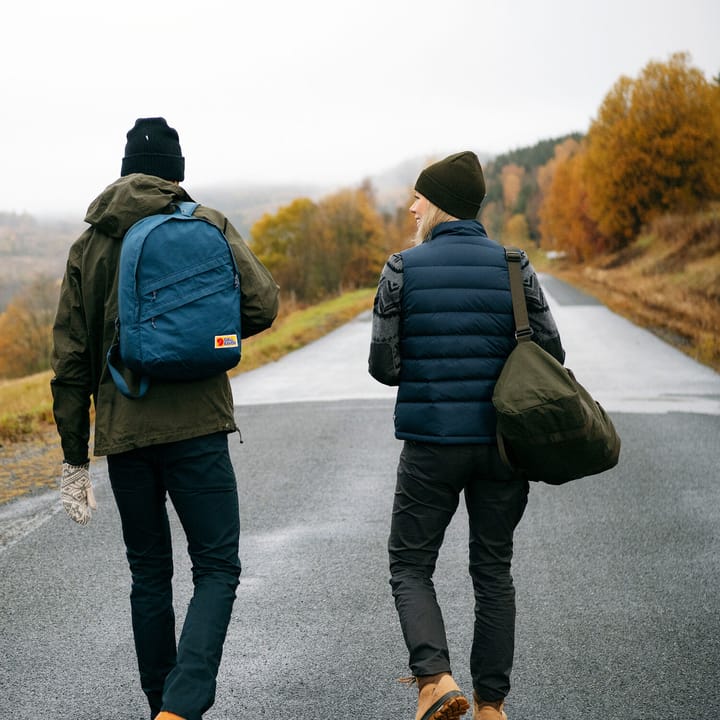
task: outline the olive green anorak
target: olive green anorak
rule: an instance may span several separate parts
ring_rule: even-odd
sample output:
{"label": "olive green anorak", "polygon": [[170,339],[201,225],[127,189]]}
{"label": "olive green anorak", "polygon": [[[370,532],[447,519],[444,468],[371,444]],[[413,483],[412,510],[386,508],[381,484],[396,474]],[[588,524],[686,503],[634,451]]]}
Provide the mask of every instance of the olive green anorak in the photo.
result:
{"label": "olive green anorak", "polygon": [[[82,464],[89,456],[91,398],[95,407],[94,455],[108,455],[146,446],[188,439],[220,431],[236,431],[230,383],[226,372],[201,381],[167,382],[153,380],[146,395],[138,399],[127,399],[115,387],[106,366],[107,352],[115,337],[117,313],[117,270],[123,236],[135,222],[148,215],[170,211],[171,203],[193,200],[181,186],[154,176],[131,173],[106,188],[89,207],[85,220],[90,226],[70,248],[53,333],[52,379],[53,409],[66,462]],[[212,222],[225,233],[237,261],[241,283],[241,325],[244,338],[270,327],[278,312],[278,287],[268,271],[253,254],[238,232],[222,214],[200,205],[194,213]],[[126,376],[131,383],[138,381],[127,371]]]}

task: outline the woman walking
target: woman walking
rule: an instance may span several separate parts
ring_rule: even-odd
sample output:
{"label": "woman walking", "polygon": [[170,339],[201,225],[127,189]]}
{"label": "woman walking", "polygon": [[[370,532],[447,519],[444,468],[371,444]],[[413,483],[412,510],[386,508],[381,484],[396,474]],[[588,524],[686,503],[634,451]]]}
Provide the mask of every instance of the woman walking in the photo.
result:
{"label": "woman walking", "polygon": [[[495,415],[491,400],[495,383],[506,359],[515,345],[511,296],[504,248],[489,238],[477,217],[486,190],[482,170],[476,154],[462,151],[425,168],[415,184],[415,200],[410,209],[417,222],[416,246],[390,257],[380,277],[374,307],[369,372],[381,383],[398,386],[395,414],[395,436],[404,441],[397,470],[397,480],[388,545],[392,591],[409,655],[409,665],[419,689],[416,720],[455,720],[466,713],[470,705],[453,678],[443,618],[436,597],[432,577],[445,532],[464,492],[469,521],[469,566],[475,595],[475,615],[470,667],[473,682],[474,720],[505,720],[504,702],[509,690],[514,650],[515,594],[511,573],[514,531],[527,505],[528,483],[504,465],[497,450]],[[557,330],[534,271],[527,258],[523,256],[522,271],[533,339],[562,362],[565,357]]]}

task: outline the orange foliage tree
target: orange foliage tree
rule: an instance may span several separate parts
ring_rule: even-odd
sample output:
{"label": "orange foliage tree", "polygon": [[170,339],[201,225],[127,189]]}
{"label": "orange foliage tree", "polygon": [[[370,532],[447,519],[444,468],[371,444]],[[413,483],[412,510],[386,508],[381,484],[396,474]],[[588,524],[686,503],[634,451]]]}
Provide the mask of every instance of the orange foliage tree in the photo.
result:
{"label": "orange foliage tree", "polygon": [[497,239],[502,239],[502,234],[505,223],[505,212],[501,201],[495,200],[491,200],[484,203],[481,210],[481,221],[490,237]]}
{"label": "orange foliage tree", "polygon": [[580,142],[571,136],[556,144],[554,150],[553,157],[546,163],[537,169],[537,176],[538,192],[542,196],[547,194],[552,183],[555,171],[558,165],[569,159],[573,155],[577,153],[580,147]]}
{"label": "orange foliage tree", "polygon": [[303,299],[312,292],[308,285],[309,280],[306,268],[313,265],[317,248],[308,240],[317,208],[311,200],[306,198],[298,198],[288,205],[280,208],[275,214],[265,214],[254,224],[251,230],[253,250],[272,273],[282,290]]}
{"label": "orange foliage tree", "polygon": [[506,210],[511,213],[516,207],[523,184],[525,172],[524,168],[514,163],[511,163],[504,166],[501,171],[500,177],[502,188],[503,203]]}
{"label": "orange foliage tree", "polygon": [[559,152],[553,160],[552,176],[546,189],[539,212],[541,237],[543,246],[565,252],[578,261],[588,258],[605,247],[605,243],[596,224],[589,215],[588,207],[589,203],[586,175],[586,153],[583,146],[576,143],[573,153],[567,153],[568,148],[559,148]]}
{"label": "orange foliage tree", "polygon": [[505,245],[517,246],[524,247],[529,244],[529,231],[527,219],[524,214],[516,213],[509,218],[505,224],[503,234],[503,241]]}
{"label": "orange foliage tree", "polygon": [[611,246],[621,247],[636,237],[642,226],[660,214],[677,211],[693,211],[720,195],[720,87],[706,81],[702,71],[689,66],[689,55],[678,52],[667,63],[649,62],[637,80],[621,77],[606,97],[587,135],[586,175],[590,212],[603,236],[609,239]]}
{"label": "orange foliage tree", "polygon": [[251,227],[252,248],[272,272],[282,290],[303,302],[311,302],[347,289],[371,286],[376,283],[381,269],[405,222],[398,217],[384,216],[378,211],[370,184],[366,183],[358,189],[340,191],[315,203],[306,199],[296,200],[273,215],[267,213]]}
{"label": "orange foliage tree", "polygon": [[324,259],[320,266],[324,271],[323,290],[332,293],[342,290],[370,286],[377,282],[379,273],[387,256],[385,240],[385,229],[383,219],[376,207],[370,186],[366,184],[358,190],[343,190],[327,197],[319,203],[316,218],[316,241],[320,243]]}

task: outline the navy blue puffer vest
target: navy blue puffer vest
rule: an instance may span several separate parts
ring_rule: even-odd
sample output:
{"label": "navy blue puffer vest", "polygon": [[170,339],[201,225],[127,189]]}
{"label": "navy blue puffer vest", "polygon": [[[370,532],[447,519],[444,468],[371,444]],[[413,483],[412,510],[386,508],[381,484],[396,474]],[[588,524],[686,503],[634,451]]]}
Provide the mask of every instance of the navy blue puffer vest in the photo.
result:
{"label": "navy blue puffer vest", "polygon": [[495,384],[507,357],[515,345],[512,306],[507,267],[503,247],[488,238],[482,225],[473,219],[441,223],[435,228],[429,241],[403,252],[403,282],[401,328],[401,372],[395,412],[396,438],[443,444],[495,444],[496,421],[491,399]]}

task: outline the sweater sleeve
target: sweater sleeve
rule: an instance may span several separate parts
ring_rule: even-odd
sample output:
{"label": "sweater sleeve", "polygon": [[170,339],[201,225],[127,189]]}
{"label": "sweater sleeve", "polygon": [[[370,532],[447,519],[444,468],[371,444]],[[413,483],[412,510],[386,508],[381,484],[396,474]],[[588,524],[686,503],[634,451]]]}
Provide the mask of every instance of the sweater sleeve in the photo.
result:
{"label": "sweater sleeve", "polygon": [[524,252],[521,267],[523,283],[529,321],[533,334],[532,338],[537,344],[561,363],[565,361],[565,354],[557,327],[535,271]]}
{"label": "sweater sleeve", "polygon": [[401,254],[394,254],[389,258],[382,271],[374,301],[371,343],[369,359],[369,372],[375,379],[384,384],[394,386],[399,384],[401,364],[400,349],[400,322],[403,279],[403,263]]}

